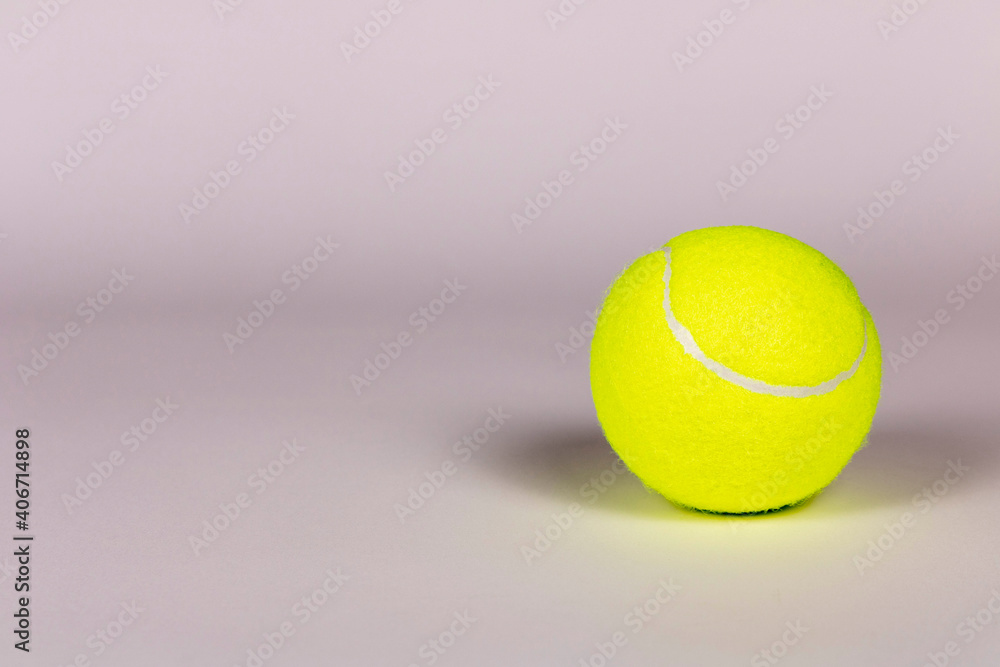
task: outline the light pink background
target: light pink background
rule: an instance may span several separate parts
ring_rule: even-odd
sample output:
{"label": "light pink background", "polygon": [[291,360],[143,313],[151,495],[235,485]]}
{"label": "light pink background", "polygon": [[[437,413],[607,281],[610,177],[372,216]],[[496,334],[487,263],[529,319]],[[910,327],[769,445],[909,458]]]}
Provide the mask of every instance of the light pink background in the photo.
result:
{"label": "light pink background", "polygon": [[[465,610],[478,620],[434,664],[579,665],[623,627],[629,639],[609,664],[747,665],[797,621],[809,629],[780,660],[787,665],[922,664],[952,640],[960,650],[950,664],[992,664],[1000,654],[1000,617],[966,640],[956,627],[1000,590],[997,396],[1000,281],[989,281],[959,310],[949,295],[1000,250],[1000,9],[984,1],[928,2],[886,39],[878,26],[895,11],[891,2],[585,3],[552,29],[557,0],[484,3],[403,0],[389,24],[348,62],[340,46],[387,4],[246,1],[221,16],[210,0],[146,4],[118,1],[70,1],[23,45],[10,41],[40,4],[17,0],[0,7],[0,75],[6,96],[0,110],[2,370],[0,512],[13,534],[13,429],[32,429],[34,638],[30,657],[0,645],[0,665],[68,665],[81,653],[95,665],[247,665],[247,653],[290,617],[298,629],[265,665],[427,665],[420,648]],[[587,377],[587,323],[608,284],[631,259],[688,228],[749,223],[791,234],[824,252],[850,274],[879,328],[886,359],[882,401],[869,444],[826,492],[800,510],[731,521],[682,512],[623,475],[591,505],[583,486],[614,462],[594,417]],[[241,492],[253,499],[238,520],[197,556],[188,539]],[[771,136],[781,148],[724,202],[715,184]],[[538,560],[527,563],[521,549],[573,502],[585,512]],[[393,193],[383,175],[439,127],[448,137]],[[574,178],[553,204],[519,234],[511,217],[566,169]],[[231,354],[224,336],[277,288],[287,300]],[[351,579],[304,625],[289,611],[339,567]],[[204,211],[185,222],[179,209],[233,159],[242,169]],[[146,610],[101,656],[86,641],[133,599]],[[458,470],[404,523],[393,509],[447,460]],[[654,593],[662,577],[682,589],[638,634],[622,618]],[[852,242],[844,229],[897,178],[907,186],[888,211]],[[62,181],[52,167],[107,117],[115,129]],[[513,416],[466,462],[451,449],[499,407]],[[293,438],[306,450],[258,496],[248,480]],[[181,406],[133,453],[119,439],[167,398]],[[125,462],[71,512],[63,498],[116,449]],[[960,138],[914,183],[903,167],[949,126]],[[402,333],[413,340],[360,395],[350,380]],[[628,128],[582,173],[572,158],[611,118]],[[123,269],[135,279],[89,324],[77,308]],[[70,322],[81,329],[38,375],[23,380],[18,370]],[[251,163],[238,147],[268,123],[276,107],[296,116]],[[949,318],[909,362],[893,367],[887,358],[941,309]],[[786,141],[774,123],[806,102],[814,85],[834,94]],[[282,276],[314,251],[318,236],[340,245],[296,291]],[[971,469],[923,514],[913,499],[959,460]],[[731,21],[683,72],[673,58],[726,10]],[[500,84],[456,130],[443,114],[476,90],[481,76]],[[918,518],[870,570],[856,562],[908,511]],[[122,120],[111,106],[157,67],[167,76]],[[424,330],[410,319],[444,290],[448,280],[466,287]],[[9,556],[0,556],[0,604],[9,629],[14,606]]]}

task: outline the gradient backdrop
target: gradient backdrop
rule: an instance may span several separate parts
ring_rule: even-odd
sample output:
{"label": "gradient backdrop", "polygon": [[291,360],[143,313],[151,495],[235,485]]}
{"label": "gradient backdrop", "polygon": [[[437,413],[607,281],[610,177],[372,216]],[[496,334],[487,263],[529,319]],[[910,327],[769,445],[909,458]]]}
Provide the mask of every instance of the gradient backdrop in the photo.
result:
{"label": "gradient backdrop", "polygon": [[[10,0],[0,8],[2,104],[0,430],[0,610],[5,619],[0,664],[13,666],[610,665],[988,665],[1000,660],[999,411],[1000,268],[1000,8],[989,2],[712,0],[675,7],[647,0],[367,1],[180,0],[172,2]],[[594,416],[587,373],[591,319],[605,289],[630,260],[691,227],[751,223],[793,235],[827,254],[851,276],[878,324],[885,354],[883,395],[869,443],[828,490],[800,509],[759,518],[714,518],[678,510],[618,470]],[[30,655],[14,650],[14,534],[32,534]],[[27,532],[15,529],[15,430],[30,428],[31,515]]]}

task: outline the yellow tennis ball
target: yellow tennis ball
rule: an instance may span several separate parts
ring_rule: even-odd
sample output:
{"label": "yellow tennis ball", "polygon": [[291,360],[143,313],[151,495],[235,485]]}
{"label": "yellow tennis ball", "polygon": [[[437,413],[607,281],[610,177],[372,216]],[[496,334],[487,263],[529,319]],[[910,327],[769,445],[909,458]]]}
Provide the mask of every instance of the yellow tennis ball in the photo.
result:
{"label": "yellow tennis ball", "polygon": [[726,514],[760,512],[796,504],[819,492],[833,480],[862,445],[871,426],[880,391],[881,353],[875,326],[849,278],[822,253],[784,234],[746,226],[704,228],[676,236],[659,250],[636,259],[611,286],[598,317],[591,351],[590,372],[594,405],[607,438],[622,460],[645,484],[678,505]]}

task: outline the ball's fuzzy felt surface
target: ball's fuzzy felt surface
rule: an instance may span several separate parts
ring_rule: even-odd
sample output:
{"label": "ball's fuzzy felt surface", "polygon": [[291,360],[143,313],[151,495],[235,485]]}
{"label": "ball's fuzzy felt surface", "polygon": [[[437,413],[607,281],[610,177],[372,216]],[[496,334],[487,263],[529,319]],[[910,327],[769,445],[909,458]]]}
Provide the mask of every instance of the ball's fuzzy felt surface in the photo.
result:
{"label": "ball's fuzzy felt surface", "polygon": [[872,422],[880,391],[881,355],[876,328],[849,278],[823,254],[786,235],[753,227],[711,227],[684,233],[632,263],[610,288],[600,312],[592,343],[590,367],[592,392],[598,417],[611,446],[642,482],[678,505],[714,512],[745,513],[766,511],[799,503],[829,485],[863,443]]}

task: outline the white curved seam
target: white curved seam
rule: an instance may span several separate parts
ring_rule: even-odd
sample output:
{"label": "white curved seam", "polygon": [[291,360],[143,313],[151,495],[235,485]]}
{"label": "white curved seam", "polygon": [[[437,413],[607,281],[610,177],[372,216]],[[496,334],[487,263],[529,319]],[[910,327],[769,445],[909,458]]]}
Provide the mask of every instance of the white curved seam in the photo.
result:
{"label": "white curved seam", "polygon": [[669,328],[686,352],[722,379],[730,382],[753,392],[785,397],[795,397],[800,398],[825,394],[837,388],[840,383],[850,378],[855,374],[864,358],[867,347],[867,324],[863,321],[864,339],[862,349],[851,367],[832,378],[814,386],[796,386],[776,385],[744,376],[716,361],[708,357],[700,348],[687,328],[677,320],[672,310],[670,299],[670,248],[664,248],[666,263],[664,274],[664,311]]}

